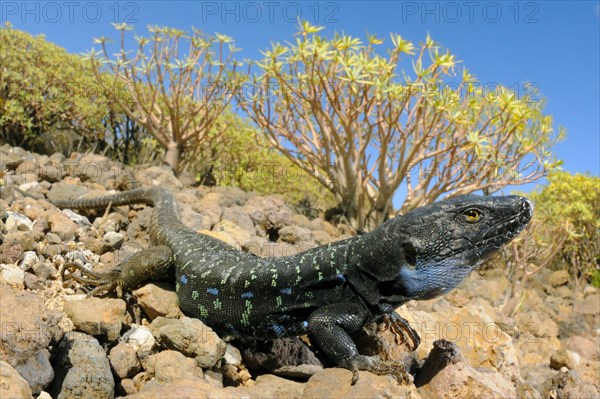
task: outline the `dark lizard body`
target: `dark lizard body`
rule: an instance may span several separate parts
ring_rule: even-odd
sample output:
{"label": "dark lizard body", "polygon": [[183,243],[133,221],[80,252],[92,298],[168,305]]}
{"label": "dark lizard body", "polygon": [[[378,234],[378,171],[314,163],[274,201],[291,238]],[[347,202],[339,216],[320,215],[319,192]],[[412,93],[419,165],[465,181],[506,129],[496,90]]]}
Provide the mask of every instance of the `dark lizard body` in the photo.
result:
{"label": "dark lizard body", "polygon": [[53,202],[59,207],[94,208],[142,202],[154,205],[149,231],[153,247],[135,254],[123,263],[121,273],[105,275],[86,274],[93,277],[78,280],[98,286],[97,290],[109,290],[117,287],[131,289],[150,279],[163,278],[174,265],[177,294],[182,311],[188,316],[199,318],[221,335],[267,339],[306,334],[337,364],[354,371],[367,370],[380,374],[391,373],[401,378],[408,378],[400,364],[360,355],[348,334],[386,315],[399,327],[406,330],[418,346],[418,335],[393,311],[409,299],[429,299],[446,293],[453,289],[483,260],[519,233],[531,218],[532,208],[530,202],[521,197],[493,197],[463,196],[429,205],[389,221],[370,233],[312,249],[293,256],[264,258],[240,251],[221,241],[187,228],[179,219],[176,201],[168,191],[157,187],[137,189],[99,198]]}

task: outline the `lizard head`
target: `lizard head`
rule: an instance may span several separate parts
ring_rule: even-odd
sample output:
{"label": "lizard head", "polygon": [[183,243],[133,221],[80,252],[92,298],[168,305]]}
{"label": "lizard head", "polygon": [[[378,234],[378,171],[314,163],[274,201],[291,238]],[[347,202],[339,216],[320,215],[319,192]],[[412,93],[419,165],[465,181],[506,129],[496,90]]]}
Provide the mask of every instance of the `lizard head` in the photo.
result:
{"label": "lizard head", "polygon": [[395,294],[410,299],[428,299],[447,293],[454,288],[480,263],[501,248],[519,234],[532,218],[533,206],[526,198],[518,196],[487,196],[465,195],[441,201],[418,208],[400,217],[396,217],[382,226],[383,240],[388,242],[388,255],[395,259],[393,270],[388,269],[385,273],[393,273],[393,284],[391,288]]}

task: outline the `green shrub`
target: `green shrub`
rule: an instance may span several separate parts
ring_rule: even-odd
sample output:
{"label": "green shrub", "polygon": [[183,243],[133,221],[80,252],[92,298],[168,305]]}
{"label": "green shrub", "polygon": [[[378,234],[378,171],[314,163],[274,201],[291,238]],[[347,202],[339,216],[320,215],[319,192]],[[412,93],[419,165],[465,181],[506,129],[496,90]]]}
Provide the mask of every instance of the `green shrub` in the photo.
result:
{"label": "green shrub", "polygon": [[560,235],[564,236],[564,243],[560,252],[561,260],[569,267],[575,283],[579,283],[584,279],[591,280],[592,274],[597,273],[600,257],[600,249],[598,232],[600,228],[600,178],[584,174],[571,174],[567,172],[556,172],[549,175],[548,184],[541,189],[531,193],[530,197],[534,202],[537,209],[543,212],[543,222],[549,225],[555,226],[556,234],[553,239],[559,239]]}
{"label": "green shrub", "polygon": [[600,288],[600,270],[598,269],[594,269],[591,274],[591,283],[594,287],[599,288]]}
{"label": "green shrub", "polygon": [[25,32],[14,29],[8,23],[0,28],[2,47],[0,55],[0,140],[11,144],[27,146],[30,141],[44,132],[55,129],[71,129],[87,138],[102,138],[104,130],[103,121],[108,112],[108,103],[99,89],[91,71],[89,63],[84,62],[79,56],[69,54],[62,48],[49,42],[42,36],[33,36]]}
{"label": "green shrub", "polygon": [[600,249],[598,232],[600,227],[600,178],[584,174],[571,174],[567,172],[553,172],[548,178],[548,184],[526,195],[534,202],[535,209],[533,219],[525,231],[502,251],[502,255],[489,262],[490,266],[508,267],[508,274],[511,282],[510,297],[516,297],[520,291],[527,287],[526,281],[538,271],[545,267],[556,269],[568,269],[572,285],[575,290],[583,287],[585,282],[589,282],[596,286],[600,286]]}

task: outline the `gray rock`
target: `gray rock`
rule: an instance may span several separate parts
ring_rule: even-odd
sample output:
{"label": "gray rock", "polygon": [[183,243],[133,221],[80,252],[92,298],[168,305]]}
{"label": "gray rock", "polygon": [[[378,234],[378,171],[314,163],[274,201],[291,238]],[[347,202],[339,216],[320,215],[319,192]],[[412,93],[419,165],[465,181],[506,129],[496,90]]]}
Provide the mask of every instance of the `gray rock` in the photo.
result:
{"label": "gray rock", "polygon": [[200,320],[187,317],[179,319],[169,319],[162,317],[158,317],[151,324],[150,329],[160,345],[168,349],[173,349],[179,351],[188,356],[196,357],[196,360],[201,367],[206,368],[211,368],[225,355],[226,344],[214,333],[212,329],[205,325]]}
{"label": "gray rock", "polygon": [[318,230],[313,230],[311,235],[313,240],[319,245],[324,245],[331,242],[332,240],[331,236],[329,236],[326,232]]}
{"label": "gray rock", "polygon": [[61,181],[64,176],[66,175],[66,171],[60,163],[56,162],[49,162],[39,168],[39,178],[46,181],[51,183],[55,183]]}
{"label": "gray rock", "polygon": [[127,227],[127,235],[130,240],[137,240],[146,237],[145,231],[148,229],[150,218],[153,210],[149,207],[144,208],[144,209],[137,211],[136,216]]}
{"label": "gray rock", "polygon": [[148,356],[144,362],[144,367],[146,371],[155,376],[156,380],[160,382],[169,382],[181,379],[203,379],[204,375],[202,369],[199,367],[194,359],[187,357],[176,351],[170,350],[166,350],[159,353]]}
{"label": "gray rock", "polygon": [[131,377],[138,373],[141,369],[141,363],[137,357],[135,348],[128,344],[121,342],[111,349],[108,357],[113,370],[121,379]]}
{"label": "gray rock", "polygon": [[44,280],[31,273],[25,273],[24,280],[24,285],[27,289],[32,290],[39,290],[43,289],[44,285]]}
{"label": "gray rock", "polygon": [[210,229],[211,227],[210,219],[205,216],[204,217],[191,209],[193,208],[187,204],[183,204],[181,207],[180,215],[183,222],[187,227],[193,230],[198,231]]}
{"label": "gray rock", "polygon": [[49,244],[58,244],[62,243],[62,239],[57,234],[50,232],[49,231],[46,235],[46,239]]}
{"label": "gray rock", "polygon": [[593,295],[589,295],[585,297],[585,299],[580,300],[576,300],[573,304],[573,312],[584,315],[595,316],[600,314],[600,294]]}
{"label": "gray rock", "polygon": [[600,397],[600,394],[597,387],[582,380],[580,374],[572,370],[562,371],[557,373],[551,378],[546,381],[543,393],[543,398],[564,399],[587,399]]}
{"label": "gray rock", "polygon": [[90,193],[90,190],[85,187],[81,185],[76,184],[60,183],[54,183],[47,194],[47,198],[52,201],[55,200],[64,200],[81,198],[85,195]]}
{"label": "gray rock", "polygon": [[60,399],[74,398],[113,399],[115,385],[108,358],[96,339],[83,333],[74,332],[64,336],[59,343],[55,362],[56,376],[52,383],[47,390],[52,396]]}
{"label": "gray rock", "polygon": [[312,230],[312,226],[311,221],[308,217],[302,214],[293,214],[292,218],[293,220],[293,225],[300,227],[306,228]]}
{"label": "gray rock", "polygon": [[24,192],[27,192],[31,194],[37,194],[41,193],[41,186],[39,182],[35,181],[33,182],[24,183],[20,185],[19,184],[19,189]]}
{"label": "gray rock", "polygon": [[204,223],[208,224],[211,228],[220,221],[223,211],[223,210],[219,203],[221,198],[220,194],[214,193],[207,193],[199,202],[197,206],[198,211],[202,216],[204,220]]}
{"label": "gray rock", "polygon": [[109,245],[110,249],[118,249],[124,241],[125,238],[123,234],[117,232],[112,231],[106,232],[103,237],[103,240]]}
{"label": "gray rock", "polygon": [[19,364],[15,368],[24,379],[28,382],[31,389],[35,394],[40,393],[44,388],[50,384],[54,377],[54,371],[50,362],[50,354],[47,349],[43,349],[36,354],[36,356],[29,357],[24,363]]}
{"label": "gray rock", "polygon": [[140,354],[150,352],[156,345],[156,341],[152,333],[148,327],[142,325],[132,324],[131,329],[126,332],[123,337],[124,341],[132,346],[136,351],[136,353]]}
{"label": "gray rock", "polygon": [[111,161],[106,157],[102,155],[91,153],[87,153],[77,161],[73,168],[71,168],[71,172],[83,182],[91,182],[106,186],[113,176],[111,176],[110,169],[114,162]]}
{"label": "gray rock", "polygon": [[57,271],[53,264],[49,263],[41,262],[37,262],[33,267],[32,269],[36,276],[37,276],[44,281],[48,279],[51,276],[56,276],[58,272]]}
{"label": "gray rock", "polygon": [[69,218],[68,216],[61,212],[56,210],[50,210],[48,213],[48,223],[50,227],[51,232],[56,234],[64,241],[74,240],[78,230],[78,225]]}
{"label": "gray rock", "polygon": [[34,226],[33,222],[26,216],[16,212],[7,211],[8,217],[5,223],[5,225],[7,232],[26,231],[33,231],[33,226]]}
{"label": "gray rock", "polygon": [[15,182],[18,184],[26,183],[30,182],[39,181],[38,173],[39,171],[39,163],[30,159],[25,159],[17,168],[15,171],[15,176],[18,180]]}
{"label": "gray rock", "polygon": [[271,244],[268,239],[263,237],[253,236],[242,246],[242,250],[253,254],[257,256],[265,256],[265,247]]}
{"label": "gray rock", "polygon": [[[50,230],[47,222],[46,219],[40,219],[34,224],[33,235],[36,242],[40,242],[44,240],[46,232]],[[41,250],[41,247],[37,247],[40,248]]]}
{"label": "gray rock", "polygon": [[579,365],[581,360],[580,355],[576,353],[568,350],[560,349],[552,353],[550,360],[550,367],[556,370],[560,370],[563,366],[570,370],[575,370]]}
{"label": "gray rock", "polygon": [[[112,250],[119,249],[112,246],[110,242],[104,239],[90,238],[82,239],[81,238],[81,242],[83,242],[85,250],[86,250],[98,255],[103,255],[108,252]],[[87,263],[87,257],[80,259],[83,263]],[[119,248],[123,241],[120,241]],[[119,240],[114,240],[117,242]]]}
{"label": "gray rock", "polygon": [[279,240],[291,244],[297,244],[303,242],[309,242],[312,235],[310,230],[306,228],[297,226],[283,226],[278,232],[279,236]]}
{"label": "gray rock", "polygon": [[5,234],[3,240],[3,242],[0,246],[0,263],[11,264],[15,264],[21,261],[25,252],[33,250],[36,248],[34,234],[29,231],[22,232],[22,231]]}
{"label": "gray rock", "polygon": [[291,224],[292,220],[292,213],[290,209],[280,198],[272,196],[266,197],[255,197],[248,200],[244,206],[244,210],[254,222],[257,225],[266,231],[274,230],[278,230],[287,225]]}
{"label": "gray rock", "polygon": [[248,193],[237,187],[217,186],[211,188],[211,192],[220,194],[219,205],[225,208],[235,206],[243,206],[252,194]]}
{"label": "gray rock", "polygon": [[142,186],[160,186],[174,192],[180,191],[183,187],[183,185],[176,177],[171,169],[167,166],[151,166],[153,167],[146,168],[139,171],[136,176]]}
{"label": "gray rock", "polygon": [[[72,251],[67,252],[64,257],[67,262],[73,262],[78,263],[91,270],[92,268],[91,264],[99,262],[99,256],[95,253],[87,249],[81,250],[77,249]],[[94,249],[98,247],[92,248]]]}
{"label": "gray rock", "polygon": [[20,267],[24,270],[28,270],[34,266],[39,260],[39,258],[36,252],[34,251],[25,251],[23,255],[23,260],[21,263]]}
{"label": "gray rock", "polygon": [[257,369],[264,368],[275,374],[288,377],[307,378],[324,368],[320,361],[302,340],[297,337],[290,337],[267,341],[258,341],[256,340],[245,342],[241,353],[247,367]]}
{"label": "gray rock", "polygon": [[38,153],[49,155],[54,154],[58,152],[65,156],[69,156],[74,151],[82,144],[82,137],[73,130],[71,129],[54,129],[41,134],[32,141],[32,149]]}
{"label": "gray rock", "polygon": [[21,288],[24,286],[25,272],[21,268],[17,266],[4,264],[0,264],[0,281],[14,287]]}
{"label": "gray rock", "polygon": [[2,177],[4,178],[0,178],[0,182],[4,181],[5,183],[1,186],[0,193],[0,199],[4,200],[8,200],[10,201],[14,198],[15,192],[15,185],[11,182],[10,181],[10,175],[6,176]]}
{"label": "gray rock", "polygon": [[550,284],[554,287],[556,287],[567,284],[569,280],[569,274],[567,270],[559,270],[554,272],[553,272],[549,275],[548,280]]}
{"label": "gray rock", "polygon": [[67,157],[63,154],[59,152],[56,152],[52,154],[48,157],[49,162],[59,163],[59,164],[63,162],[66,158]]}
{"label": "gray rock", "polygon": [[585,337],[577,335],[569,337],[562,342],[562,346],[566,349],[577,353],[586,358],[590,360],[600,359],[600,340],[599,336],[600,334],[596,333],[596,336]]}
{"label": "gray rock", "polygon": [[44,301],[37,293],[17,290],[5,285],[0,285],[0,297],[2,301],[0,308],[0,320],[2,320],[2,328],[0,332],[0,357],[21,373],[36,394],[52,380],[52,368],[48,360],[49,355],[46,349],[53,340],[58,341],[64,332],[59,326],[61,317],[58,312],[47,310]]}
{"label": "gray rock", "polygon": [[242,361],[242,357],[240,351],[232,345],[228,343],[226,349],[226,351],[223,357],[224,360],[226,364],[235,365],[233,366],[238,366],[240,365]]}
{"label": "gray rock", "polygon": [[255,230],[253,221],[244,210],[241,206],[232,206],[224,209],[221,218],[222,222],[224,220],[232,222],[239,226],[241,228],[254,234]]}
{"label": "gray rock", "polygon": [[24,158],[12,151],[0,151],[0,170],[4,169],[11,170],[15,170],[24,160]]}
{"label": "gray rock", "polygon": [[82,227],[87,227],[92,226],[92,225],[87,217],[80,215],[77,213],[69,209],[64,209],[63,208],[62,213],[79,226]]}
{"label": "gray rock", "polygon": [[105,217],[101,217],[96,219],[93,223],[94,227],[105,232],[117,232],[122,229],[129,225],[129,219],[125,216],[119,212],[111,212]]}

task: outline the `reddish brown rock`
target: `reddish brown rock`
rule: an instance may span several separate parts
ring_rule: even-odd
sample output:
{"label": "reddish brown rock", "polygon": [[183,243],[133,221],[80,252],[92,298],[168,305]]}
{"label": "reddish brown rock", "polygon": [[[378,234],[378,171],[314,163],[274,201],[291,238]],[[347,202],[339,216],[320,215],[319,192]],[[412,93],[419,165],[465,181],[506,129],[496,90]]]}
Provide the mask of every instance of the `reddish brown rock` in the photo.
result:
{"label": "reddish brown rock", "polygon": [[110,341],[114,341],[119,338],[121,329],[125,320],[126,303],[121,299],[105,298],[97,298],[93,297],[80,300],[65,301],[64,308],[66,313],[78,330],[85,332],[91,335],[105,335]]}
{"label": "reddish brown rock", "polygon": [[158,283],[149,283],[134,291],[133,294],[138,304],[146,314],[152,320],[160,316],[171,317],[171,318],[179,316],[181,312],[178,305],[177,296],[172,283],[160,282]]}
{"label": "reddish brown rock", "polygon": [[158,382],[170,382],[182,379],[198,379],[202,380],[204,376],[202,370],[198,365],[195,359],[187,357],[180,353],[172,350],[166,350],[149,356],[144,362],[144,367],[146,371],[155,377]]}
{"label": "reddish brown rock", "polygon": [[466,398],[516,398],[516,389],[510,382],[497,372],[488,372],[478,371],[467,364],[456,346],[448,341],[441,340],[434,342],[434,347],[415,380],[420,395],[425,398],[461,399]]}
{"label": "reddish brown rock", "polygon": [[137,357],[135,349],[131,345],[121,342],[111,349],[108,357],[113,370],[122,379],[131,377],[141,370],[141,364]]}
{"label": "reddish brown rock", "polygon": [[9,364],[3,361],[0,361],[0,397],[8,399],[11,398],[15,398],[24,399],[33,398],[32,392],[26,380],[22,378],[16,370]]}
{"label": "reddish brown rock", "polygon": [[352,373],[348,370],[337,368],[329,368],[319,372],[312,376],[306,384],[302,398],[307,398],[315,399],[319,398],[336,399],[390,398],[419,399],[421,397],[414,385],[399,385],[395,378],[391,376],[381,376],[366,372],[359,372],[359,378],[355,385],[351,385]]}

